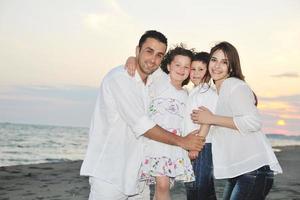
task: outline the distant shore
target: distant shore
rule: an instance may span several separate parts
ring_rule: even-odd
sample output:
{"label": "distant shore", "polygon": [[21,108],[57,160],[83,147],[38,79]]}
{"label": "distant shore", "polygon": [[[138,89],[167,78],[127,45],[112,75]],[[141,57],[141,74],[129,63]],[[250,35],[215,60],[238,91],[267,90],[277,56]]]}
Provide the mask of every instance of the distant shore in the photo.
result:
{"label": "distant shore", "polygon": [[[88,199],[89,187],[88,178],[79,176],[79,171],[82,161],[71,161],[73,162],[51,163],[0,167],[0,200],[31,200],[35,199],[40,200],[84,200]],[[277,200],[288,199],[300,199],[300,150],[300,146],[289,146],[285,147],[274,147],[277,149],[281,149],[281,151],[276,153],[284,172],[283,174],[277,175],[272,189],[267,199]],[[185,199],[185,193],[184,188],[181,184],[177,184],[172,190],[172,199],[179,200]],[[224,183],[222,180],[216,180],[216,189],[219,199],[221,198],[222,190]]]}

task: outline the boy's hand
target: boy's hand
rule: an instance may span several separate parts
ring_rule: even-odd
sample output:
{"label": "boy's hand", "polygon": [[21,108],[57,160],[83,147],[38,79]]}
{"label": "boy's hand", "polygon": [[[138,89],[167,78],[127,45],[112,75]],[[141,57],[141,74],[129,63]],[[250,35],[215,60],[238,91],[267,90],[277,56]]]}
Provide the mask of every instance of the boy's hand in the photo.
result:
{"label": "boy's hand", "polygon": [[195,160],[198,156],[199,152],[197,151],[190,151],[189,150],[188,155],[191,160]]}

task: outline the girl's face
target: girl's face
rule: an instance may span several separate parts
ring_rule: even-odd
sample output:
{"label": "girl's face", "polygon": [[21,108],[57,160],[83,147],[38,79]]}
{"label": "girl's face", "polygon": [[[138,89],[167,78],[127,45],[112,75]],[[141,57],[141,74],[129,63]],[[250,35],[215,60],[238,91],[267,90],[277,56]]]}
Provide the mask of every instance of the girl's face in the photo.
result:
{"label": "girl's face", "polygon": [[203,83],[203,78],[206,73],[207,69],[207,64],[203,63],[205,62],[199,61],[193,61],[191,65],[190,75],[190,79],[195,86],[199,85],[202,81]]}
{"label": "girl's face", "polygon": [[188,78],[190,71],[191,62],[191,58],[187,56],[178,55],[177,54],[168,66],[169,73],[171,80],[181,84],[184,80]]}
{"label": "girl's face", "polygon": [[211,76],[211,77],[215,82],[216,85],[220,85],[225,79],[229,77],[229,62],[227,58],[222,50],[218,50],[214,52],[209,62],[209,72]]}

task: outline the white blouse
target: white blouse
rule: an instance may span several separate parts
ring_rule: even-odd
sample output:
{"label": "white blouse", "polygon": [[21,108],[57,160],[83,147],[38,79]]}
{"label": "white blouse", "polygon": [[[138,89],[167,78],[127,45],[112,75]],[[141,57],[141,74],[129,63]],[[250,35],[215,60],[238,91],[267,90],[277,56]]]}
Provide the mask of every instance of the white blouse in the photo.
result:
{"label": "white blouse", "polygon": [[233,117],[233,120],[238,130],[218,126],[214,126],[211,128],[212,142],[212,152],[215,178],[219,179],[235,177],[259,168],[265,165],[269,165],[271,169],[276,173],[282,173],[282,170],[276,157],[264,133],[261,132],[261,119],[258,110],[255,105],[255,101],[253,93],[249,86],[243,81],[236,78],[227,78],[220,87],[218,102],[215,112],[216,115],[223,116]]}

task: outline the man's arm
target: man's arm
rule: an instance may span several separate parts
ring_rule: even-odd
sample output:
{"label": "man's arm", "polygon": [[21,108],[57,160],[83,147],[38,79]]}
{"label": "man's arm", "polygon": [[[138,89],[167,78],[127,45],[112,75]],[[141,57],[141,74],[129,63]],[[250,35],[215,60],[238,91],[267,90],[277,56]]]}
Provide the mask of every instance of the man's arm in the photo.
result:
{"label": "man's arm", "polygon": [[150,139],[160,142],[172,145],[179,146],[187,150],[191,150],[200,151],[203,147],[205,141],[204,138],[196,134],[199,130],[194,131],[187,135],[188,136],[183,137],[173,134],[157,125],[145,132],[144,136]]}
{"label": "man's arm", "polygon": [[125,122],[131,127],[136,137],[143,135],[153,140],[167,144],[179,146],[185,149],[190,150],[201,150],[203,145],[199,137],[194,134],[191,134],[185,137],[177,136],[172,133],[165,130],[154,123],[147,115],[144,108],[144,103],[141,96],[139,89],[135,84],[133,80],[127,76],[120,75],[110,80],[107,86],[109,92],[107,94],[111,96],[111,100],[116,104],[116,109]]}
{"label": "man's arm", "polygon": [[[205,139],[208,134],[210,127],[210,125],[204,124],[202,124],[198,132],[198,133],[201,138],[205,138],[203,139],[205,142]],[[197,158],[199,153],[199,151],[197,151],[191,150],[193,151],[189,151],[189,156],[191,160],[193,160]]]}

